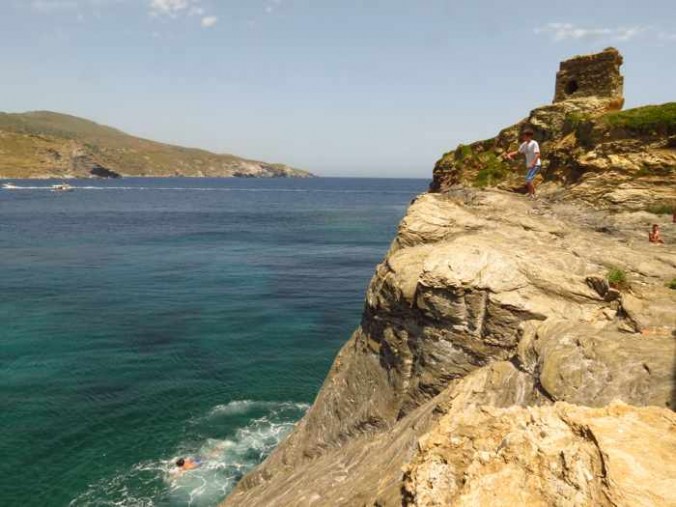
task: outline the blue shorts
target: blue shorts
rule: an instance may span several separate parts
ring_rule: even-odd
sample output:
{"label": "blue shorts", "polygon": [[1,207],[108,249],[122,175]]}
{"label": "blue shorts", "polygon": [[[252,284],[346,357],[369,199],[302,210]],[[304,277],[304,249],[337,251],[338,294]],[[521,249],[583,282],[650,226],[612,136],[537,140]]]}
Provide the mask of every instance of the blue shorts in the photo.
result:
{"label": "blue shorts", "polygon": [[541,167],[540,165],[537,165],[531,169],[528,170],[528,172],[526,176],[526,182],[530,183],[531,182],[533,181],[535,177],[538,173],[540,171]]}

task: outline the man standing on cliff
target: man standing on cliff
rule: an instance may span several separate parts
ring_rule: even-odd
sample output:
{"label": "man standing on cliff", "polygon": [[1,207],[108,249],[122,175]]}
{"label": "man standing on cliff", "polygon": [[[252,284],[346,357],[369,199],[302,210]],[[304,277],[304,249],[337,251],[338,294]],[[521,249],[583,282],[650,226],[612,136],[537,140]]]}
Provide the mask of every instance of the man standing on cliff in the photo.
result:
{"label": "man standing on cliff", "polygon": [[536,198],[534,185],[533,181],[535,177],[541,169],[541,161],[539,144],[533,139],[534,133],[532,129],[527,128],[522,131],[522,142],[517,151],[507,153],[505,157],[511,160],[519,153],[525,154],[527,171],[526,178],[526,183],[529,198],[534,199]]}

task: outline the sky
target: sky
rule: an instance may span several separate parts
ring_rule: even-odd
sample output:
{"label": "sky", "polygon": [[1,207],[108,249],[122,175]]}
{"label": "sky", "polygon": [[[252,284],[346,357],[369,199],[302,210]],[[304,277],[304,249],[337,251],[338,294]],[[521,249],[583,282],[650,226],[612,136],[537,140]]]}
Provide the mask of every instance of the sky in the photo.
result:
{"label": "sky", "polygon": [[429,178],[435,161],[456,145],[494,136],[499,130],[526,116],[531,109],[552,101],[557,63],[571,56],[598,51],[612,45],[623,53],[626,107],[674,101],[676,85],[676,3],[672,0],[577,0],[537,2],[422,0],[0,0],[0,112],[48,110],[81,116],[150,139],[291,165],[325,176],[412,177]]}

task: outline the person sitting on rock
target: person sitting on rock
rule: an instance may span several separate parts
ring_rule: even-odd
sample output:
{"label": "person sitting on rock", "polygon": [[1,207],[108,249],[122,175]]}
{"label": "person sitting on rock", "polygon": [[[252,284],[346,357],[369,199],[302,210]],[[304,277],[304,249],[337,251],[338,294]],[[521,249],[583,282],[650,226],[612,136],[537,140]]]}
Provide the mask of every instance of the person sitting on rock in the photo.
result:
{"label": "person sitting on rock", "polygon": [[509,152],[505,155],[510,161],[515,156],[520,153],[525,155],[527,171],[525,180],[529,198],[536,199],[535,188],[533,181],[535,177],[541,169],[541,161],[539,144],[533,139],[534,133],[532,129],[527,128],[522,131],[521,137],[522,142],[517,151]]}
{"label": "person sitting on rock", "polygon": [[660,229],[658,224],[653,224],[651,232],[650,231],[648,237],[650,243],[654,243],[663,244],[664,242],[662,238],[661,237]]}

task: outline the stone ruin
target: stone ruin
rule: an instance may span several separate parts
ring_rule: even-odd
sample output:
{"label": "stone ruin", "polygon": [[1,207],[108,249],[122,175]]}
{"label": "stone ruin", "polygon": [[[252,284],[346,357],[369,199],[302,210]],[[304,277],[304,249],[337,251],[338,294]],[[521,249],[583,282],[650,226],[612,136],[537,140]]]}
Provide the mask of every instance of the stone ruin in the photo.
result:
{"label": "stone ruin", "polygon": [[569,99],[596,96],[594,97],[618,99],[619,103],[623,102],[623,77],[620,72],[620,67],[623,62],[623,58],[617,49],[610,47],[599,53],[575,57],[561,62],[556,77],[556,83],[554,103],[560,102]]}

